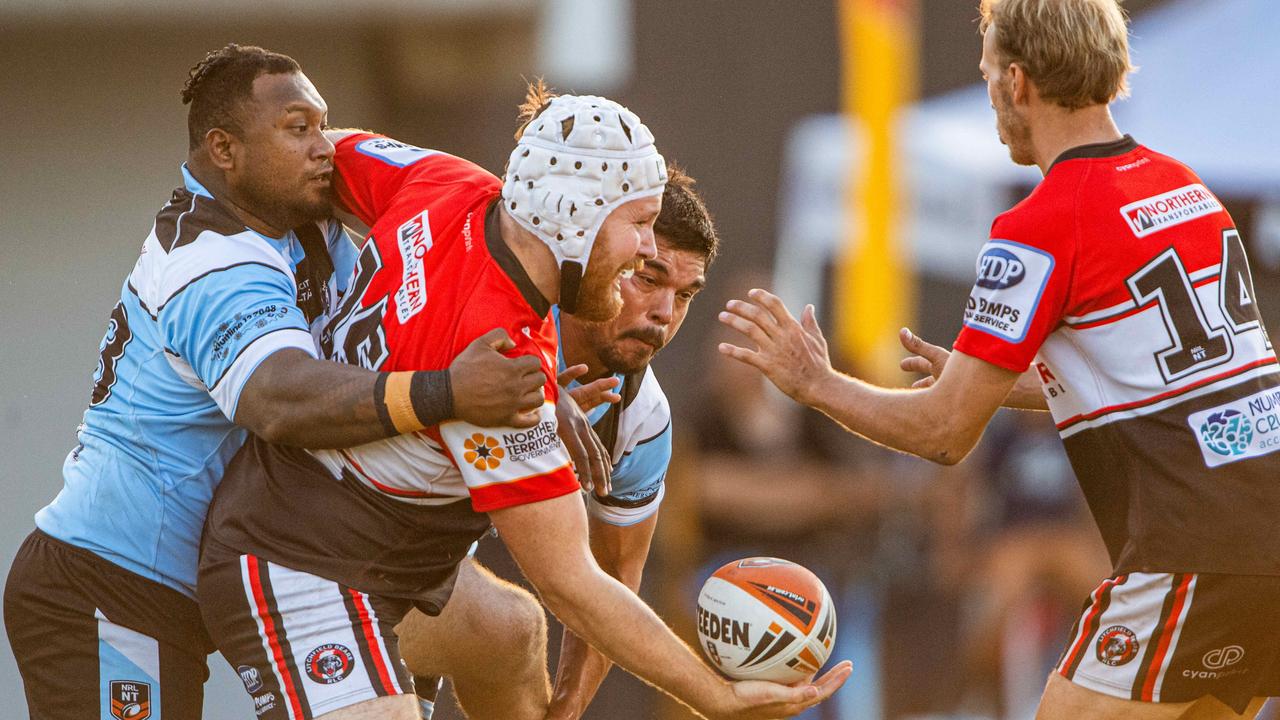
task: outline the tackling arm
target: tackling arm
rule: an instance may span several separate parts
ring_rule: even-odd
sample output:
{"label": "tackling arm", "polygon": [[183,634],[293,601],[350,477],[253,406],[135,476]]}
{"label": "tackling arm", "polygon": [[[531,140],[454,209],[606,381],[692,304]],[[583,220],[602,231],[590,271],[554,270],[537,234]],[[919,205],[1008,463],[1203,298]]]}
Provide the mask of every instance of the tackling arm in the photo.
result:
{"label": "tackling arm", "polygon": [[[378,396],[379,377],[388,375],[345,364],[316,359],[299,349],[284,349],[269,355],[250,376],[241,393],[234,421],[267,441],[310,448],[351,447],[400,434],[384,408],[397,400],[394,389],[384,389],[384,396]],[[414,411],[427,404],[424,412],[449,413],[445,416],[484,426],[531,427],[537,420],[536,409],[543,403],[542,386],[545,378],[536,359],[526,356],[507,358],[500,353],[514,346],[505,332],[496,329],[472,342],[449,366],[446,386],[416,386],[407,380],[403,386]]]}
{"label": "tackling arm", "polygon": [[843,662],[812,685],[792,687],[758,681],[729,683],[714,673],[628,588],[600,570],[586,544],[586,515],[581,498],[575,493],[544,501],[491,511],[490,516],[525,575],[539,591],[545,604],[567,627],[630,672],[668,692],[707,717],[753,719],[790,717],[830,696],[846,680],[852,667]]}
{"label": "tackling arm", "polygon": [[[585,711],[612,665],[609,659],[594,649],[567,628],[563,634],[552,704],[546,720],[567,720],[579,718]],[[594,518],[590,519],[590,548],[601,570],[622,583],[631,591],[638,594],[644,568],[657,521],[657,513],[631,526],[615,526]]]}

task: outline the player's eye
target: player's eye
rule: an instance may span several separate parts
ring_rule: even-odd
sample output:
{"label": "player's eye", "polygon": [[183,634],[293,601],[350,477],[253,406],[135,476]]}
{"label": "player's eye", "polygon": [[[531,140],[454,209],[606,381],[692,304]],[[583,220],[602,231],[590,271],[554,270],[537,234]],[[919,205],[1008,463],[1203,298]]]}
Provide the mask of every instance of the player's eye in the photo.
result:
{"label": "player's eye", "polygon": [[650,286],[656,286],[657,282],[655,278],[649,275],[641,274],[636,274],[635,277],[642,281],[645,285]]}

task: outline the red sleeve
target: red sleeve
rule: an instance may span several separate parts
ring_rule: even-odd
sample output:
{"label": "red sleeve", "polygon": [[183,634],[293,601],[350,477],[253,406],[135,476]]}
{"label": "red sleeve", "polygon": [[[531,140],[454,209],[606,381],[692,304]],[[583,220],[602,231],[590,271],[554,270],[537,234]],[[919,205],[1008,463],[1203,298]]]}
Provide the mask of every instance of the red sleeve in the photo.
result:
{"label": "red sleeve", "polygon": [[365,133],[357,133],[344,138],[336,145],[335,156],[336,179],[335,190],[339,204],[370,227],[386,211],[402,188],[425,171],[422,160],[443,154],[437,151],[420,148],[377,135]]}
{"label": "red sleeve", "polygon": [[1074,226],[1068,221],[1055,221],[1034,212],[1034,206],[1021,206],[999,218],[993,226],[991,238],[981,250],[976,267],[977,277],[966,303],[963,327],[954,345],[954,349],[1015,372],[1025,371],[1047,337],[1058,325],[1066,308],[1075,251]]}
{"label": "red sleeve", "polygon": [[439,430],[442,440],[460,471],[470,493],[473,509],[483,512],[545,500],[580,491],[580,487],[571,465],[567,450],[559,437],[555,406],[560,389],[554,380],[557,349],[554,322],[547,318],[537,319],[505,279],[495,279],[493,284],[482,283],[472,304],[459,329],[461,338],[475,338],[498,326],[503,327],[516,345],[507,356],[528,355],[539,359],[545,376],[543,404],[539,410],[539,422],[532,428],[483,428],[457,421],[441,424]]}

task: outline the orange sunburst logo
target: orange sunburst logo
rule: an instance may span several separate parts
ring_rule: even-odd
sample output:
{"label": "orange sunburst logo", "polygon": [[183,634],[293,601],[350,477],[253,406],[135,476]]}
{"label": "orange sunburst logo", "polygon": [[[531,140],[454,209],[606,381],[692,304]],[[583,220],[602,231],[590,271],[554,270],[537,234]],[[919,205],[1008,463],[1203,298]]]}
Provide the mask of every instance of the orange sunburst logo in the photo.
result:
{"label": "orange sunburst logo", "polygon": [[501,463],[501,459],[505,456],[505,452],[496,439],[480,433],[476,433],[464,441],[464,461],[478,469],[484,471],[498,468]]}

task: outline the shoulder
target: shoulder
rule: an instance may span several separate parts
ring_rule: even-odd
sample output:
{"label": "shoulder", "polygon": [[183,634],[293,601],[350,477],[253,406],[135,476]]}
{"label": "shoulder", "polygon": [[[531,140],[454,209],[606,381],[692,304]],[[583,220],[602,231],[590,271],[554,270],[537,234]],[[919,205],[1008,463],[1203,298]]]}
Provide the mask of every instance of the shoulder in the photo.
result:
{"label": "shoulder", "polygon": [[661,436],[670,434],[671,414],[669,402],[652,369],[646,367],[633,400],[622,409],[619,426],[619,440],[625,443],[625,451],[630,452],[640,445],[653,441]]}
{"label": "shoulder", "polygon": [[130,285],[147,311],[155,315],[168,302],[196,283],[220,272],[238,269],[241,273],[260,274],[274,282],[292,282],[289,263],[285,256],[265,239],[229,217],[229,213],[210,198],[177,190],[173,199],[157,216],[155,224],[142,249],[142,253],[129,278]]}

